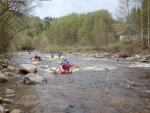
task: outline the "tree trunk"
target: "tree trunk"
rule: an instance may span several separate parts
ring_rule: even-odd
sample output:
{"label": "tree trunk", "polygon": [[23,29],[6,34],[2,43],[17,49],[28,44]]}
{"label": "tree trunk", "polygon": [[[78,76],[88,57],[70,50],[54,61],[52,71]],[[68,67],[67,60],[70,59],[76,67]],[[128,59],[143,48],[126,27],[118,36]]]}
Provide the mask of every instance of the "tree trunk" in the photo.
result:
{"label": "tree trunk", "polygon": [[143,15],[142,4],[143,0],[141,0],[141,47],[143,50]]}
{"label": "tree trunk", "polygon": [[148,48],[150,48],[150,32],[149,34],[150,30],[150,14],[149,16],[150,13],[149,2],[150,4],[149,0],[148,1]]}

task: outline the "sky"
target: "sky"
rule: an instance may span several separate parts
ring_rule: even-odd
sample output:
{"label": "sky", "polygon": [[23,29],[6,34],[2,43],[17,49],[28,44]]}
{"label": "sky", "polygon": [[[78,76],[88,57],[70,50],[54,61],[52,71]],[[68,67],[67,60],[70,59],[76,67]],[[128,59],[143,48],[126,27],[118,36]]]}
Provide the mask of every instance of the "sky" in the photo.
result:
{"label": "sky", "polygon": [[116,10],[118,7],[118,0],[50,0],[52,1],[48,0],[42,0],[41,5],[41,6],[35,9],[33,13],[34,16],[38,16],[43,19],[45,17],[50,16],[48,17],[53,17],[57,18],[67,15],[71,13],[77,13],[79,14],[84,13],[91,12],[103,9],[107,9],[112,15],[115,19],[115,14]]}

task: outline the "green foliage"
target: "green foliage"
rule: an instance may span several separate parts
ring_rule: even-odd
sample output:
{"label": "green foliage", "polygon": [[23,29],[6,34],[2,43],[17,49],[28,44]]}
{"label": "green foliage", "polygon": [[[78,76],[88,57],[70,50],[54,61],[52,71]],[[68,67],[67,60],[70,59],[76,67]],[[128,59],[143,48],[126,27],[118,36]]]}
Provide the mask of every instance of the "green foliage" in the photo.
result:
{"label": "green foliage", "polygon": [[42,38],[42,40],[40,42],[39,46],[39,50],[43,51],[41,50],[46,47],[48,44],[49,46],[49,41],[47,37],[46,37]]}
{"label": "green foliage", "polygon": [[[133,7],[129,7],[125,6],[128,0],[119,0],[121,4],[122,12],[124,7],[132,9],[126,9],[125,13],[122,13],[119,15],[121,17],[115,22],[111,14],[106,10],[100,10],[83,14],[78,14],[74,13],[58,18],[46,17],[42,19],[38,17],[31,16],[27,16],[27,13],[23,14],[22,11],[27,8],[24,7],[29,5],[29,3],[22,2],[20,3],[21,7],[16,7],[17,11],[13,11],[9,10],[3,13],[7,7],[5,0],[1,0],[0,5],[0,52],[7,52],[11,48],[19,50],[23,47],[35,48],[35,49],[46,52],[59,51],[63,48],[68,48],[81,47],[86,48],[90,47],[99,49],[101,47],[106,48],[104,49],[117,47],[121,48],[125,48],[129,45],[121,42],[117,42],[118,40],[118,36],[124,29],[128,24],[130,19],[130,24],[135,28],[140,31],[141,23],[141,7],[134,7],[133,3],[129,5]],[[143,16],[142,14],[143,20],[144,34],[147,34],[147,19],[148,9],[147,0],[143,0],[142,4]],[[17,35],[20,31],[24,31],[19,34],[19,36]],[[121,15],[121,14],[125,14],[126,15]],[[117,21],[120,19],[121,21]]]}
{"label": "green foliage", "polygon": [[42,41],[42,35],[40,35],[36,37],[33,39],[34,44],[33,42],[33,44],[34,48],[39,49],[40,49],[40,45],[39,47],[40,43],[41,39]]}
{"label": "green foliage", "polygon": [[12,40],[10,45],[11,45],[10,51],[16,51],[17,49],[17,51],[21,50],[21,49],[25,44],[24,45],[25,41],[25,40],[23,36],[19,35],[20,36],[16,37],[13,39]]}
{"label": "green foliage", "polygon": [[23,37],[23,42],[24,42],[22,46],[28,48],[33,48],[33,39],[30,37]]}
{"label": "green foliage", "polygon": [[58,52],[62,51],[62,47],[57,45],[48,45],[41,51],[48,52]]}
{"label": "green foliage", "polygon": [[[25,29],[29,28],[27,18],[28,20],[27,16],[30,11],[34,6],[33,6],[30,4],[34,1],[26,1],[10,0],[1,0],[0,5],[0,53],[6,53],[10,50],[12,50],[9,48],[13,47],[13,48],[17,47],[14,42],[16,41],[20,32],[25,30]],[[29,36],[33,34],[29,33],[28,33]]]}
{"label": "green foliage", "polygon": [[116,47],[123,48],[127,48],[128,46],[128,44],[124,42],[119,42],[118,40],[118,42],[110,44],[106,46],[101,46],[106,49],[110,49]]}
{"label": "green foliage", "polygon": [[[31,38],[33,42],[33,47],[38,50],[48,52],[46,51],[51,51],[56,50],[56,51],[60,50],[60,47],[66,47],[71,46],[69,47],[78,46],[88,47],[89,46],[98,47],[102,45],[110,43],[109,41],[112,41],[114,37],[114,32],[115,30],[113,26],[113,19],[110,13],[106,10],[100,10],[98,11],[92,12],[85,14],[79,14],[73,13],[62,17],[57,19],[49,17],[43,18],[45,19],[40,19],[39,17],[35,17],[31,16],[32,17],[26,17],[30,20],[28,22],[30,26],[29,29],[25,31],[22,35],[25,35]],[[26,42],[28,41],[24,41],[25,45],[27,45]]]}
{"label": "green foliage", "polygon": [[148,0],[143,0],[142,6],[143,14],[143,24],[144,34],[148,33],[147,32],[148,24]]}
{"label": "green foliage", "polygon": [[[108,41],[106,41],[108,37],[108,31],[111,35],[111,31],[114,31],[112,25],[113,23],[111,14],[106,10],[101,10],[93,12],[92,12],[85,14],[76,14],[74,13],[60,18],[56,20],[51,22],[51,26],[49,32],[51,32],[51,36],[50,38],[54,37],[55,41],[52,41],[62,46],[71,46],[78,45],[78,44],[82,46],[95,46],[95,44],[94,44],[96,40],[102,40],[100,41],[102,42],[97,44],[102,44],[103,42],[108,43]],[[101,42],[99,41],[98,41],[96,42]]]}

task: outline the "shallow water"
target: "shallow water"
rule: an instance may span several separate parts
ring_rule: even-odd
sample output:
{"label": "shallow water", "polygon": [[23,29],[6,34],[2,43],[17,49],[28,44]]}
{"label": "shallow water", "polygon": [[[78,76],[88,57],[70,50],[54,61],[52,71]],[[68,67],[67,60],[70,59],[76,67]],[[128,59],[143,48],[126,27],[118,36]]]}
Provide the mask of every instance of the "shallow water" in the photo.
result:
{"label": "shallow water", "polygon": [[[98,58],[69,55],[65,55],[75,66],[79,66],[79,68],[75,68],[72,74],[63,75],[59,74],[55,75],[52,72],[57,66],[61,61],[63,59],[59,59],[51,61],[47,59],[45,55],[51,55],[47,54],[33,52],[30,56],[27,52],[17,53],[12,59],[11,64],[17,67],[22,63],[31,63],[37,65],[37,73],[42,76],[45,76],[48,80],[48,84],[28,85],[18,82],[24,75],[20,74],[14,77],[10,78],[10,81],[6,84],[0,84],[0,97],[5,97],[5,89],[9,88],[15,90],[15,95],[13,98],[9,98],[14,102],[7,107],[11,110],[15,108],[21,109],[23,113],[149,113],[150,111],[150,64],[148,63],[133,62],[124,60],[117,61],[116,59],[102,59]],[[40,54],[43,60],[39,62],[30,60],[35,54]]]}

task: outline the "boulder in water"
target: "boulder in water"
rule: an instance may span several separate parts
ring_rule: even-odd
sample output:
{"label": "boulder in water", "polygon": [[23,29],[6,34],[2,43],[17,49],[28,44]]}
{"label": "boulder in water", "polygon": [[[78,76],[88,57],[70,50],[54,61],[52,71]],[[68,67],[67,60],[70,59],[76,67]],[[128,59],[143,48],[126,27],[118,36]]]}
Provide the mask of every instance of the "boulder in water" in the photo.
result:
{"label": "boulder in water", "polygon": [[20,70],[27,73],[35,73],[36,71],[36,66],[32,64],[21,64],[19,67]]}
{"label": "boulder in water", "polygon": [[23,82],[27,84],[32,85],[40,83],[47,83],[47,79],[45,77],[37,75],[38,74],[29,73],[24,77]]}

